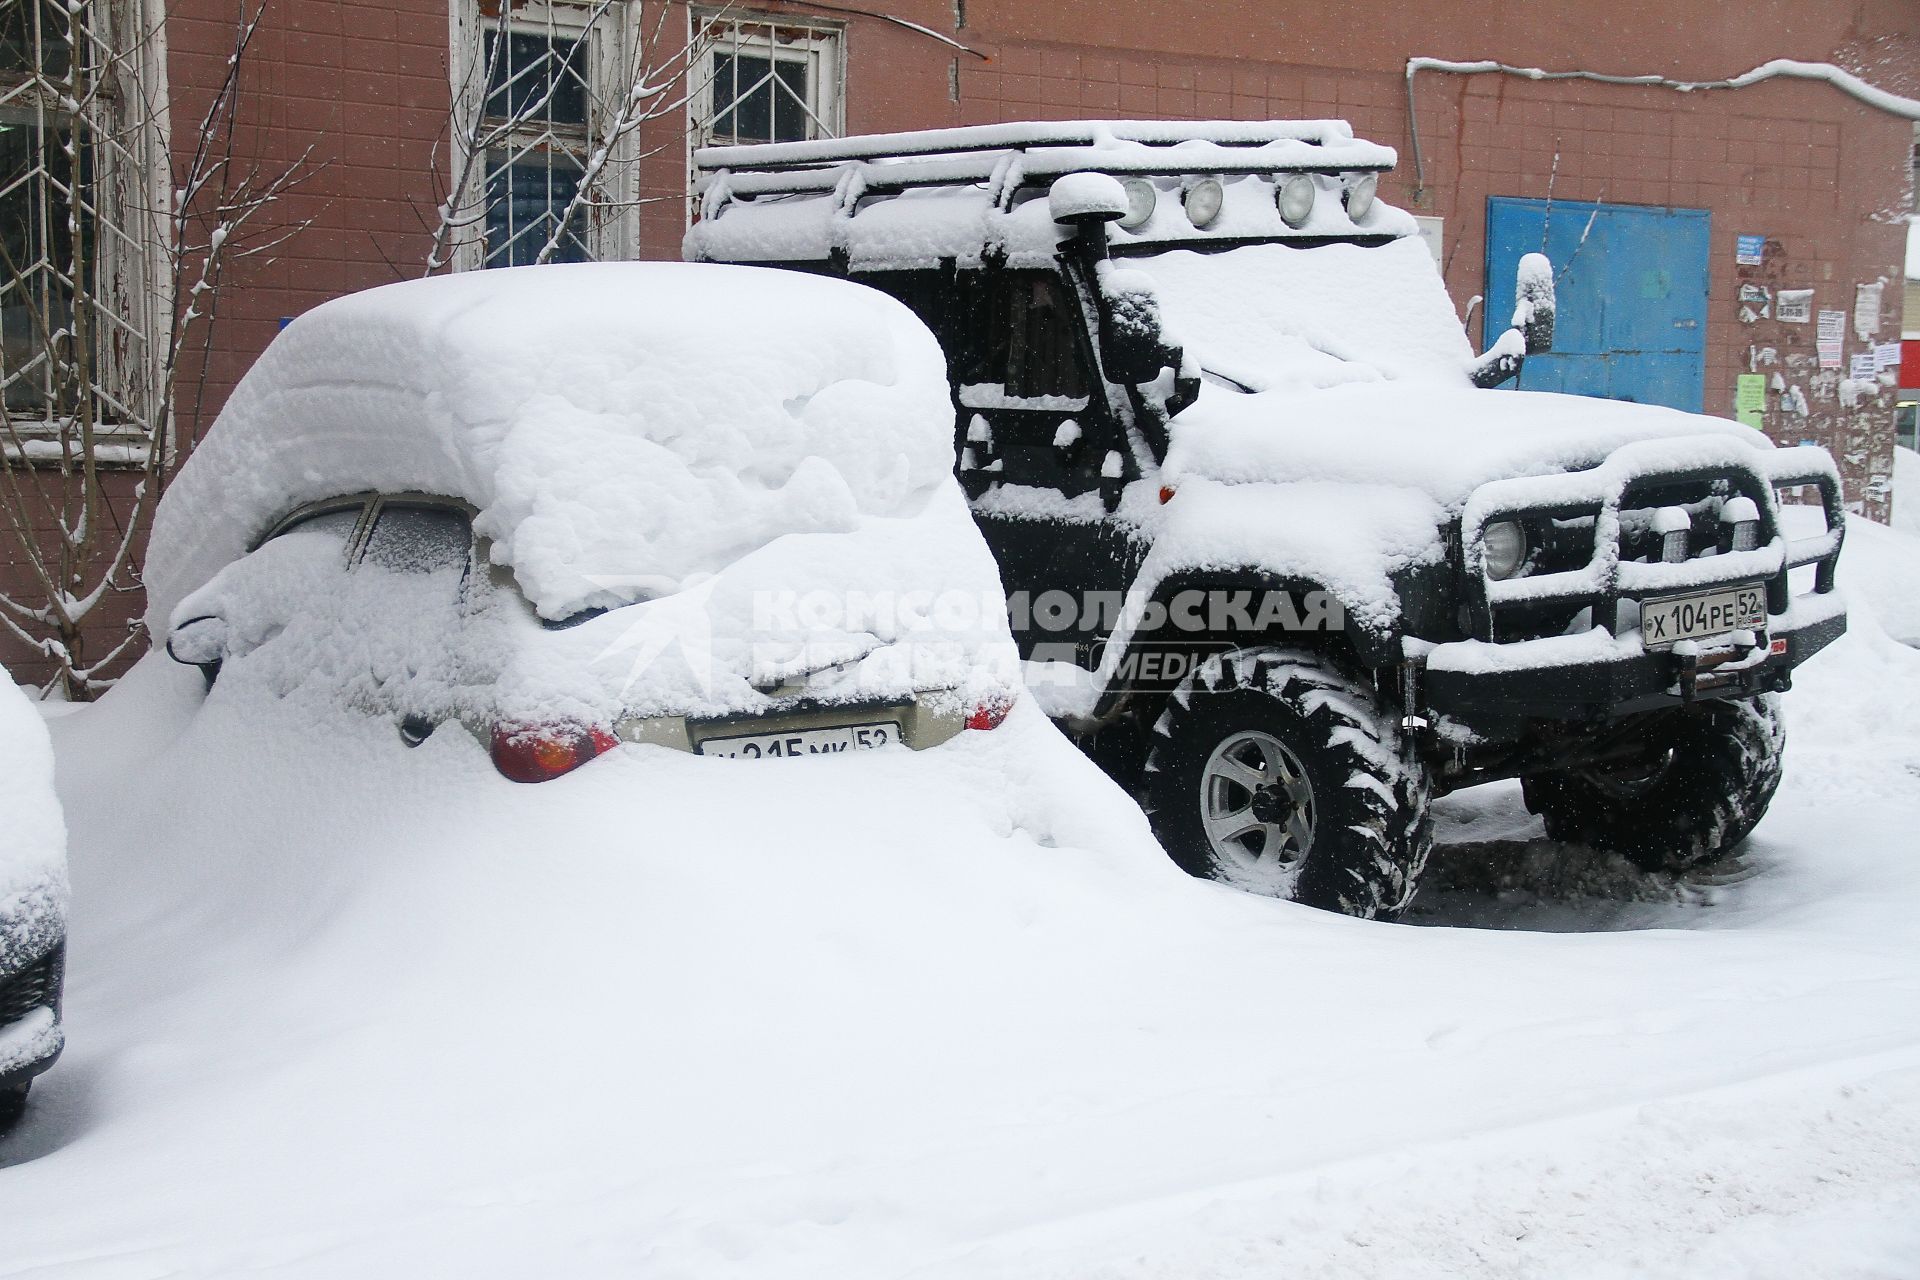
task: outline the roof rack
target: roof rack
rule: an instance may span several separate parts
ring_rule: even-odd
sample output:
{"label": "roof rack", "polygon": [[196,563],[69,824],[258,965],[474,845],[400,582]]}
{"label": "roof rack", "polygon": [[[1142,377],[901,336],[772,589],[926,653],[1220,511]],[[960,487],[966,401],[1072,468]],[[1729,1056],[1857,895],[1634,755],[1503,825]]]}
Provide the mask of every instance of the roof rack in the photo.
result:
{"label": "roof rack", "polygon": [[917,187],[996,183],[1017,175],[1020,182],[1045,181],[1071,172],[1221,174],[1300,172],[1381,172],[1392,168],[1398,158],[1393,149],[1354,139],[1350,125],[1341,120],[1277,121],[1099,121],[1029,122],[731,147],[702,147],[695,152],[696,169],[709,176],[725,175],[729,197],[829,192],[855,176],[862,193],[886,193]]}

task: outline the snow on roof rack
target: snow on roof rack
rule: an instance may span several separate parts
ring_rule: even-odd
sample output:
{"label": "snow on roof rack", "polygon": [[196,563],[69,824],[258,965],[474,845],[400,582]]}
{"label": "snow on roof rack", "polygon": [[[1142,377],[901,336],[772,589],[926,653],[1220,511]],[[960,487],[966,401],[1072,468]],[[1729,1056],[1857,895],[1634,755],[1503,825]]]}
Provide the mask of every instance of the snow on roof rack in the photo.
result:
{"label": "snow on roof rack", "polygon": [[[1356,139],[1345,120],[1300,121],[1082,121],[1021,123],[698,150],[695,157],[702,177],[699,215],[682,248],[694,260],[741,262],[816,262],[837,255],[858,266],[928,265],[948,258],[969,265],[988,255],[1022,265],[1050,265],[1059,251],[1059,233],[1046,201],[1031,199],[1062,176],[1089,171],[1145,179],[1171,193],[1205,174],[1223,183],[1227,215],[1198,226],[1180,215],[1154,216],[1133,228],[1110,227],[1107,235],[1129,244],[1216,241],[1229,237],[1296,242],[1383,242],[1416,232],[1411,217],[1373,201],[1356,220],[1348,215],[1345,193],[1361,176],[1391,169],[1398,158],[1391,148]],[[1275,183],[1294,174],[1309,174],[1321,193],[1306,224],[1288,224],[1275,209]],[[1158,203],[1176,212],[1182,205],[1176,194]]]}
{"label": "snow on roof rack", "polygon": [[1120,141],[1163,147],[1196,141],[1236,147],[1259,146],[1291,140],[1325,148],[1355,141],[1351,127],[1345,120],[1207,121],[1070,121],[1026,122],[844,137],[796,142],[698,148],[694,163],[701,171],[775,170],[833,164],[853,160],[883,160],[974,152],[1105,146]]}
{"label": "snow on roof rack", "polygon": [[1273,174],[1287,172],[1384,172],[1398,161],[1393,149],[1354,138],[1345,120],[1234,122],[1128,121],[1033,122],[732,147],[706,147],[696,151],[696,165],[709,182],[723,185],[725,199],[832,192],[850,180],[861,195],[895,193],[914,188],[992,183],[996,188],[1044,183],[1070,172],[1095,171],[1116,174]]}

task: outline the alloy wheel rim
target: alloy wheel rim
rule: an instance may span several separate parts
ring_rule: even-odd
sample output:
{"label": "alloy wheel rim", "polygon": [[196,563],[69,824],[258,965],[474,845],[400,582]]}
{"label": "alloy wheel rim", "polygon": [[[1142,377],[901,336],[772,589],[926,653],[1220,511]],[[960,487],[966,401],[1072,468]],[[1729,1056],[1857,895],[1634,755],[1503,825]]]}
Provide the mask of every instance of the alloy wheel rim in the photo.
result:
{"label": "alloy wheel rim", "polygon": [[1251,730],[1234,734],[1219,743],[1208,757],[1201,776],[1201,817],[1215,865],[1236,879],[1270,881],[1295,874],[1312,845],[1316,817],[1312,787],[1298,756],[1271,734]]}

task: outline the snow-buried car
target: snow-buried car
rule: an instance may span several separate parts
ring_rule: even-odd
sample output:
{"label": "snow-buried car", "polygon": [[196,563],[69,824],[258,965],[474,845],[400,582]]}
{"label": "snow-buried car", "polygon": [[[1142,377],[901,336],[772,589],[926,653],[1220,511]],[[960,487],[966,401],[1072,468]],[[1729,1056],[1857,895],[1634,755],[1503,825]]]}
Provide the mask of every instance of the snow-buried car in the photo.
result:
{"label": "snow-buried car", "polygon": [[0,1135],[7,1133],[23,1114],[33,1080],[51,1068],[63,1049],[62,1005],[68,891],[65,823],[55,790],[53,753],[42,718],[4,669],[0,669]]}
{"label": "snow-buried car", "polygon": [[[1775,702],[1793,667],[1842,633],[1846,615],[1833,583],[1843,526],[1837,472],[1819,448],[1774,449],[1761,434],[1721,419],[1653,407],[1495,388],[1552,341],[1552,274],[1542,258],[1523,260],[1512,329],[1476,357],[1411,216],[1374,198],[1395,156],[1337,122],[1020,124],[701,150],[702,214],[683,246],[690,260],[776,265],[860,281],[907,303],[943,342],[956,413],[955,468],[999,563],[1029,681],[1056,719],[1145,802],[1168,852],[1191,872],[1363,916],[1392,916],[1408,903],[1429,847],[1431,793],[1516,776],[1552,836],[1613,849],[1649,867],[1682,868],[1723,857],[1753,829],[1778,782],[1783,741]],[[1824,510],[1826,533],[1791,541],[1778,518],[1785,491]]]}
{"label": "snow-buried car", "polygon": [[[621,262],[489,271],[390,285],[331,301],[294,320],[254,365],[160,502],[148,564],[149,626],[176,661],[200,667],[215,695],[314,696],[389,717],[411,745],[451,722],[489,744],[498,772],[520,783],[553,780],[624,741],[726,757],[784,757],[899,745],[920,750],[1002,722],[1020,686],[990,555],[949,472],[947,391],[935,340],[895,301],[843,282],[731,267]],[[918,593],[973,604],[931,613]]]}

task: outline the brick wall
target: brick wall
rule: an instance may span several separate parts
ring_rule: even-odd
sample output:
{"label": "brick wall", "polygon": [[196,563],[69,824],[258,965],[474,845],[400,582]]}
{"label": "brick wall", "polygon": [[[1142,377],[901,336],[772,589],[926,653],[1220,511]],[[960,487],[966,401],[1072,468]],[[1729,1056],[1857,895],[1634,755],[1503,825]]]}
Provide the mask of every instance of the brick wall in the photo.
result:
{"label": "brick wall", "polygon": [[[1419,6],[1276,5],[1250,0],[1201,7],[1169,0],[892,0],[886,11],[951,36],[987,56],[985,60],[876,18],[765,0],[762,9],[845,22],[848,128],[860,132],[1033,118],[1344,116],[1362,136],[1399,148],[1403,166],[1382,185],[1388,201],[1445,219],[1447,284],[1460,308],[1483,290],[1487,196],[1545,196],[1550,174],[1556,199],[1708,208],[1713,214],[1705,405],[1730,415],[1734,382],[1770,346],[1784,381],[1804,386],[1812,412],[1803,420],[1772,399],[1766,427],[1779,440],[1820,439],[1844,461],[1853,500],[1883,515],[1874,481],[1890,460],[1892,393],[1842,406],[1836,382],[1790,362],[1807,355],[1813,327],[1739,321],[1740,283],[1815,287],[1817,307],[1852,307],[1854,285],[1886,277],[1879,341],[1897,339],[1911,126],[1819,84],[1775,82],[1714,94],[1490,76],[1421,76],[1417,114],[1427,167],[1424,194],[1415,200],[1403,65],[1414,55],[1705,79],[1731,75],[1781,55],[1857,66],[1883,87],[1920,97],[1920,7],[1907,0],[1746,0],[1617,0],[1599,10],[1585,0],[1547,0],[1499,9],[1463,1]],[[319,169],[280,209],[284,224],[311,223],[273,258],[239,267],[223,297],[205,361],[190,361],[179,390],[185,430],[202,428],[284,318],[342,293],[422,273],[449,109],[449,0],[275,0],[250,58],[238,160],[281,166],[308,151]],[[229,0],[175,0],[167,22],[177,149],[181,149],[232,48],[234,12]],[[642,256],[677,257],[684,216],[685,152],[679,119],[661,122],[644,141],[659,150],[643,168]],[[1736,235],[1768,236],[1766,263],[1736,270]],[[0,661],[30,680],[38,667],[0,640]],[[102,640],[123,633],[128,604],[101,621]]]}

